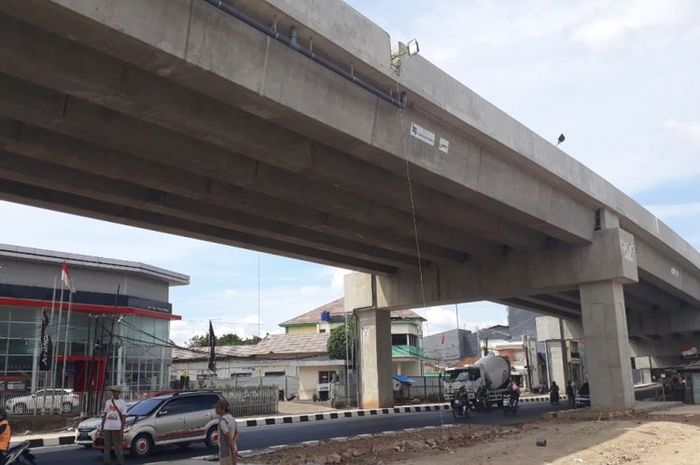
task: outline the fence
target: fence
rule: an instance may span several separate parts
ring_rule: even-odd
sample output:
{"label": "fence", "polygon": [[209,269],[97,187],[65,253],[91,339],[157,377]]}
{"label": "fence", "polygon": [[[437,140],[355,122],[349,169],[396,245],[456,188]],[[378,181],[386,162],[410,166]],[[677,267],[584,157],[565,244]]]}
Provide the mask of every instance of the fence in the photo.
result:
{"label": "fence", "polygon": [[222,394],[232,404],[234,416],[244,416],[274,414],[278,412],[278,388],[275,386],[265,386],[243,387],[239,386],[222,390]]}
{"label": "fence", "polygon": [[[36,391],[32,394],[22,393],[0,394],[0,400],[2,406],[9,415],[56,415],[80,417],[96,415],[103,411],[106,399],[111,397],[111,392],[84,392],[78,393],[49,389]],[[218,389],[231,403],[234,408],[235,415],[245,415],[272,414],[277,413],[279,390],[277,386],[224,386]],[[179,391],[175,390],[165,390],[159,391],[123,392],[121,397],[127,404],[159,395],[170,394]],[[197,392],[193,390],[187,392]]]}
{"label": "fence", "polygon": [[408,376],[415,383],[400,383],[395,381],[394,399],[398,402],[407,401],[413,402],[418,400],[423,401],[430,401],[437,402],[441,401],[442,391],[442,378],[436,377],[414,376]]}
{"label": "fence", "polygon": [[275,387],[284,394],[281,396],[284,398],[298,397],[299,383],[299,377],[283,375],[280,376],[246,377],[240,377],[228,379],[214,379],[214,386],[221,389],[226,389],[232,387],[247,387],[266,386]]}

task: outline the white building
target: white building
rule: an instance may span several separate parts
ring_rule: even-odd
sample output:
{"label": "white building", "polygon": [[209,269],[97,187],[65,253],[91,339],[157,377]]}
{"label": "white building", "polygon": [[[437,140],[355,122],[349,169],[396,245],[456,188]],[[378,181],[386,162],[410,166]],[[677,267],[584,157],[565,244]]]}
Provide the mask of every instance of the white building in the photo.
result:
{"label": "white building", "polygon": [[[327,392],[329,383],[337,381],[344,368],[345,360],[329,360],[327,348],[329,333],[315,333],[317,334],[271,335],[255,345],[222,346],[216,348],[216,375],[219,380],[228,379],[237,379],[243,382],[246,378],[271,377],[293,377],[296,385],[298,379],[298,397],[303,400],[311,400],[322,392]],[[195,349],[174,349],[172,355],[171,380],[178,381],[184,376],[189,376],[191,386],[197,386],[199,381],[205,381],[211,376],[208,367],[209,348],[197,348]]]}
{"label": "white building", "polygon": [[[245,378],[272,377],[291,377],[298,382],[298,397],[302,400],[311,400],[316,396],[324,401],[332,383],[344,380],[346,361],[330,359],[327,348],[331,330],[345,323],[347,317],[352,319],[352,314],[345,314],[343,299],[341,298],[284,322],[279,325],[285,328],[286,334],[268,336],[256,345],[223,346],[216,348],[217,379],[237,379],[243,383]],[[391,312],[392,328],[392,360],[393,374],[422,376],[422,323],[426,319],[409,310]],[[190,386],[205,385],[210,373],[208,366],[208,348],[174,349],[172,355],[171,381],[176,382],[184,376],[189,376]],[[353,335],[349,335],[349,340],[353,340]]]}

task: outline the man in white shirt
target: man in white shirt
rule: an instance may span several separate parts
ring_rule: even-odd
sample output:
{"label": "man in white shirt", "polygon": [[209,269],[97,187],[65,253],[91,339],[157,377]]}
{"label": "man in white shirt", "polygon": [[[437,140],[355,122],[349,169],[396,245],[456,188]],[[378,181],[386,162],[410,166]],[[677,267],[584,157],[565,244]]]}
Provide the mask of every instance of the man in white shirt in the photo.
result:
{"label": "man in white shirt", "polygon": [[229,402],[225,399],[221,399],[215,406],[216,413],[220,418],[218,425],[219,441],[219,461],[220,465],[236,465],[237,461],[237,442],[239,434],[235,420],[231,413],[231,407]]}
{"label": "man in white shirt", "polygon": [[112,397],[106,401],[105,408],[102,418],[101,430],[104,443],[104,452],[103,461],[105,465],[111,464],[111,451],[113,448],[117,461],[117,465],[124,465],[122,444],[124,431],[125,418],[127,407],[125,401],[119,398],[122,390],[120,386],[113,386],[108,389],[111,391]]}

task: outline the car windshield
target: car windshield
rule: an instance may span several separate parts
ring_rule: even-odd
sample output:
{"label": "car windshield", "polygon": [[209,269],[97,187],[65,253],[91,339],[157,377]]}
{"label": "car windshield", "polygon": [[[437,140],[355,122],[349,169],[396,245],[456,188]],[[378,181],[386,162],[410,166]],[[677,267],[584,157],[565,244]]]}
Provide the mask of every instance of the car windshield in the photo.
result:
{"label": "car windshield", "polygon": [[445,372],[444,375],[444,380],[448,382],[451,382],[456,380],[460,374],[466,371],[466,369],[453,369],[455,370],[450,370]]}
{"label": "car windshield", "polygon": [[457,381],[462,381],[460,382],[469,381],[475,381],[479,379],[480,377],[480,370],[478,369],[469,369],[457,375]]}
{"label": "car windshield", "polygon": [[151,414],[157,407],[161,405],[164,399],[147,399],[139,402],[128,409],[127,414],[134,416],[146,416]]}

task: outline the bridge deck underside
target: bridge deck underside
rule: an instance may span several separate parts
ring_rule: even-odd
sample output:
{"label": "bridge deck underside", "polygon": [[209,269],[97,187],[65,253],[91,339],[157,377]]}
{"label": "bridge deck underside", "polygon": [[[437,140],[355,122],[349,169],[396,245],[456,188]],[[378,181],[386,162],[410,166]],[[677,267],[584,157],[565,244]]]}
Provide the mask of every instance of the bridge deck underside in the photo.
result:
{"label": "bridge deck underside", "polygon": [[[11,1],[0,5],[0,46],[0,198],[31,205],[376,274],[393,274],[403,270],[441,266],[464,266],[517,253],[528,253],[558,246],[578,247],[589,243],[589,238],[556,228],[484,195],[455,195],[454,183],[442,190],[433,175],[413,162],[369,156],[372,148],[349,138],[331,144],[336,133],[318,124],[302,134],[297,130],[304,115],[292,119],[260,96],[245,94],[246,106],[224,102],[183,83],[208,78],[205,71],[183,66],[185,77],[149,70],[41,27],[41,14],[33,24],[12,15],[23,8],[21,2]],[[573,290],[504,299],[505,303],[548,314],[579,319],[581,314],[578,292]],[[626,286],[629,311],[652,311],[660,305],[686,305],[682,300],[647,282]],[[593,223],[593,208],[567,200],[565,204],[588,215],[581,224]],[[535,204],[553,189],[521,193],[532,196]],[[469,147],[480,153],[479,142],[474,139]],[[557,205],[544,206],[544,210],[557,210]]]}
{"label": "bridge deck underside", "polygon": [[513,251],[545,248],[555,240],[531,227],[412,180],[413,204],[405,171],[394,172],[355,157],[151,73],[11,17],[0,14],[0,195],[7,199],[98,218],[374,273],[393,273],[399,269],[436,264],[452,264],[498,256]]}

